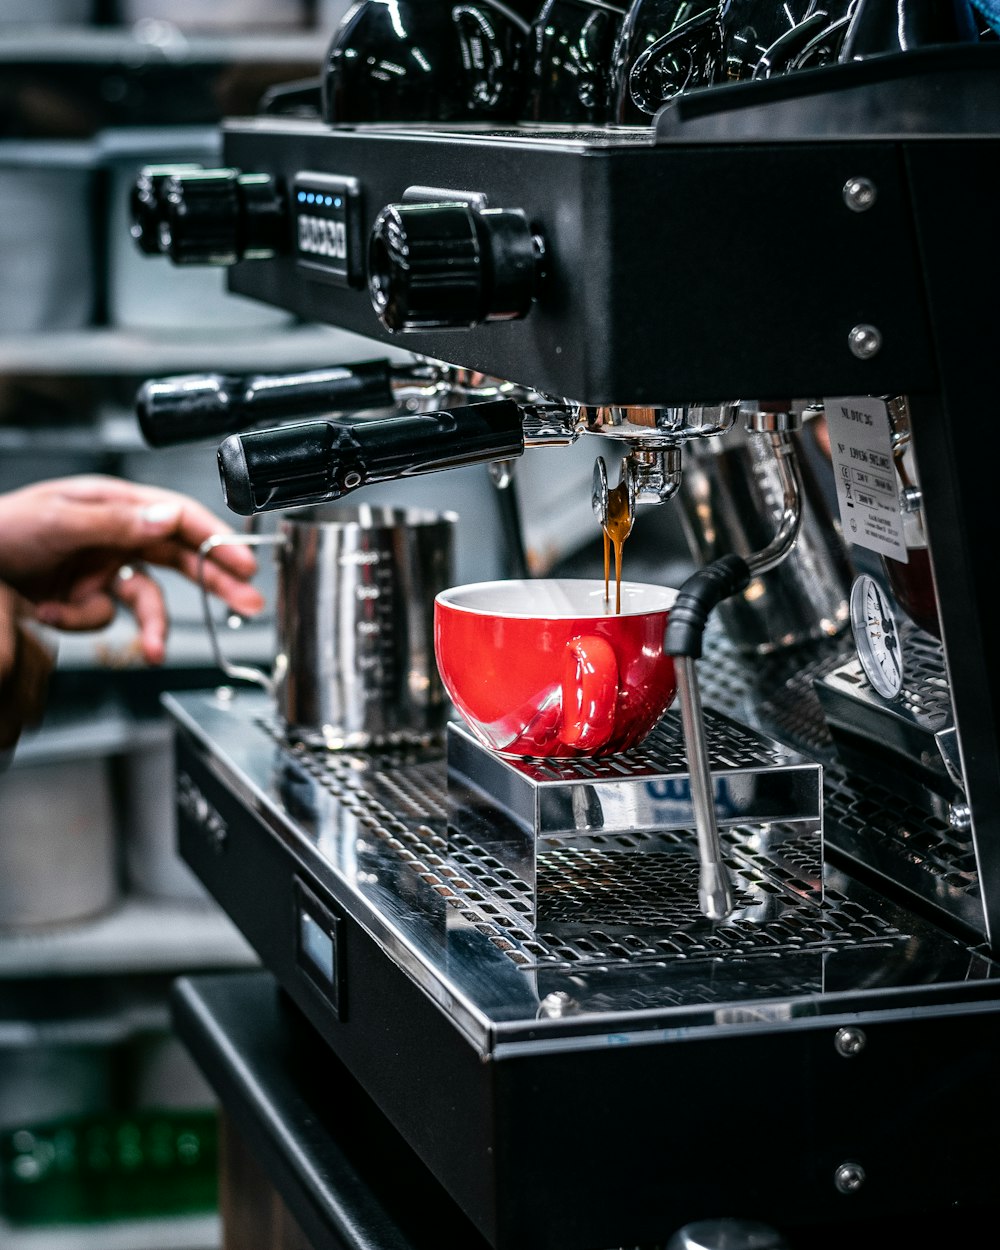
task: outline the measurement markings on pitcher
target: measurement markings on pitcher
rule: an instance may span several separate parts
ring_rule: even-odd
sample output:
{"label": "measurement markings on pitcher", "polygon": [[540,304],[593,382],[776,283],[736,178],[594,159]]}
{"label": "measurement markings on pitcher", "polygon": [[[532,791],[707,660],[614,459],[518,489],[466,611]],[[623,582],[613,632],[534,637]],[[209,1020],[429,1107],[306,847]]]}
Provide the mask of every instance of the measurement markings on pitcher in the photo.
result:
{"label": "measurement markings on pitcher", "polygon": [[356,566],[361,579],[355,587],[355,597],[364,615],[356,622],[355,631],[358,643],[357,668],[367,679],[367,699],[380,699],[397,685],[397,659],[393,639],[394,593],[392,568],[383,565],[381,553],[374,551],[344,553],[340,559],[341,564]]}

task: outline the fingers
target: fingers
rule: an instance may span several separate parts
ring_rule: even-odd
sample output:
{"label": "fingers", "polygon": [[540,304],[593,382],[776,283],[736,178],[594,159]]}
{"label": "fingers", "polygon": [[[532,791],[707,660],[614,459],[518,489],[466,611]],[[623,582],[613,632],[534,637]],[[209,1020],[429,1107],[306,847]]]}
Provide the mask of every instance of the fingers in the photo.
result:
{"label": "fingers", "polygon": [[113,581],[104,588],[91,590],[85,595],[78,592],[70,601],[62,600],[38,604],[35,613],[38,620],[54,628],[66,631],[93,631],[109,625],[114,619],[120,604],[132,614],[138,624],[142,656],[151,665],[160,665],[165,658],[168,629],[168,616],[162,590],[153,578],[140,569],[124,566]]}
{"label": "fingers", "polygon": [[[173,569],[194,583],[199,582],[200,548],[210,536],[234,536],[232,529],[197,501],[179,492],[100,475],[82,475],[52,481],[0,496],[0,575],[35,603],[39,619],[57,628],[75,630],[100,628],[112,620],[117,602],[123,602],[136,615],[143,633],[143,649],[157,664],[162,658],[167,632],[163,596],[149,575],[129,586],[114,580],[121,566],[143,562]],[[254,616],[265,606],[263,595],[248,582],[257,571],[257,560],[250,545],[237,543],[216,545],[204,561],[205,589],[242,615]]]}
{"label": "fingers", "polygon": [[[161,487],[127,484],[130,493],[124,494],[117,492],[106,501],[109,506],[121,501],[134,508],[141,527],[140,535],[175,541],[196,552],[212,534],[233,534],[232,527],[195,499],[176,491]],[[219,559],[239,575],[249,576],[256,570],[256,561],[250,549],[244,545],[220,550]],[[91,498],[87,501],[93,506],[101,502]]]}
{"label": "fingers", "polygon": [[[12,551],[3,551],[13,574],[38,577],[84,551],[105,550],[126,553],[137,552],[157,541],[173,541],[195,552],[211,534],[231,534],[233,529],[201,503],[179,492],[99,475],[83,475],[35,485],[0,497],[0,516],[10,514],[0,532],[10,534]],[[220,548],[215,560],[239,578],[248,579],[258,566],[252,551],[244,546]]]}
{"label": "fingers", "polygon": [[142,570],[129,568],[121,570],[114,585],[114,593],[121,604],[131,611],[139,627],[142,653],[147,663],[153,665],[161,665],[165,657],[168,628],[168,617],[163,593],[156,581]]}
{"label": "fingers", "polygon": [[34,615],[41,623],[56,629],[73,632],[95,630],[110,624],[116,614],[117,604],[111,593],[105,590],[94,590],[83,596],[77,596],[71,601],[60,600],[43,602],[36,606]]}
{"label": "fingers", "polygon": [[[223,557],[230,547],[215,547],[204,561],[201,575],[207,590],[241,615],[254,616],[262,610],[266,601],[260,591],[244,579],[242,573],[224,565]],[[199,567],[202,563],[198,554],[178,544],[165,543],[155,545],[146,551],[145,558],[156,564],[174,569],[193,582],[199,583]]]}

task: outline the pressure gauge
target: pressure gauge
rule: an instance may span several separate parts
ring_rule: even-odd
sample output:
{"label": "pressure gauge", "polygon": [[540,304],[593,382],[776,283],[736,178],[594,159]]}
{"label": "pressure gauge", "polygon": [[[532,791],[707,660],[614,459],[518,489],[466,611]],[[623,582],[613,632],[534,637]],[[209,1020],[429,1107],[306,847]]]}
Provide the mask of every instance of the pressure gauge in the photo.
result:
{"label": "pressure gauge", "polygon": [[867,574],[860,574],[853,583],[850,599],[850,615],[852,630],[862,668],[877,693],[887,699],[893,699],[902,689],[903,664],[897,626],[887,595],[876,579]]}

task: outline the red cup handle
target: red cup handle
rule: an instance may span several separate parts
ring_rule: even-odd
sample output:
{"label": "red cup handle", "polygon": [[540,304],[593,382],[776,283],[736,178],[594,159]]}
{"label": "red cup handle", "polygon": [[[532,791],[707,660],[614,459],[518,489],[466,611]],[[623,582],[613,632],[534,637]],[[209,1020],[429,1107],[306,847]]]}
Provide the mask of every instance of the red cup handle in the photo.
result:
{"label": "red cup handle", "polygon": [[596,636],[583,636],[574,639],[568,644],[565,655],[562,683],[562,725],[559,736],[565,744],[587,752],[599,749],[610,738],[614,725],[618,688],[618,667],[614,650],[606,639]]}

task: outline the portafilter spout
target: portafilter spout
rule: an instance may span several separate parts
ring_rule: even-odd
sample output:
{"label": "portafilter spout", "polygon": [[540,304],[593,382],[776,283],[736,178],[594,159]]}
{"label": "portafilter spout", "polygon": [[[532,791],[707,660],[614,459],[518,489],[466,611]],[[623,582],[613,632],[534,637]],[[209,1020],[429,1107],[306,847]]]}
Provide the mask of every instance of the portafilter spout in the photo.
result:
{"label": "portafilter spout", "polygon": [[790,432],[799,428],[800,419],[788,405],[765,404],[747,414],[747,431],[767,437],[776,460],[782,491],[781,512],[771,541],[760,551],[745,558],[730,553],[693,574],[680,589],[668,621],[663,649],[674,656],[700,863],[699,902],[703,914],[710,920],[724,920],[734,909],[732,886],[723,858],[713,798],[710,766],[695,661],[701,657],[704,628],[712,608],[729,596],[744,590],[753,578],[777,566],[790,554],[797,538],[801,520],[801,476]]}
{"label": "portafilter spout", "polygon": [[582,406],[578,409],[578,424],[583,432],[617,440],[627,448],[622,464],[619,485],[609,492],[607,470],[603,457],[598,457],[595,464],[592,501],[595,514],[603,530],[609,531],[609,507],[618,513],[621,505],[628,509],[624,532],[630,531],[635,519],[635,506],[644,503],[664,503],[673,498],[681,484],[683,444],[691,439],[720,435],[731,429],[737,418],[740,405],[736,402],[712,406],[696,405],[658,408],[627,406],[592,407]]}

